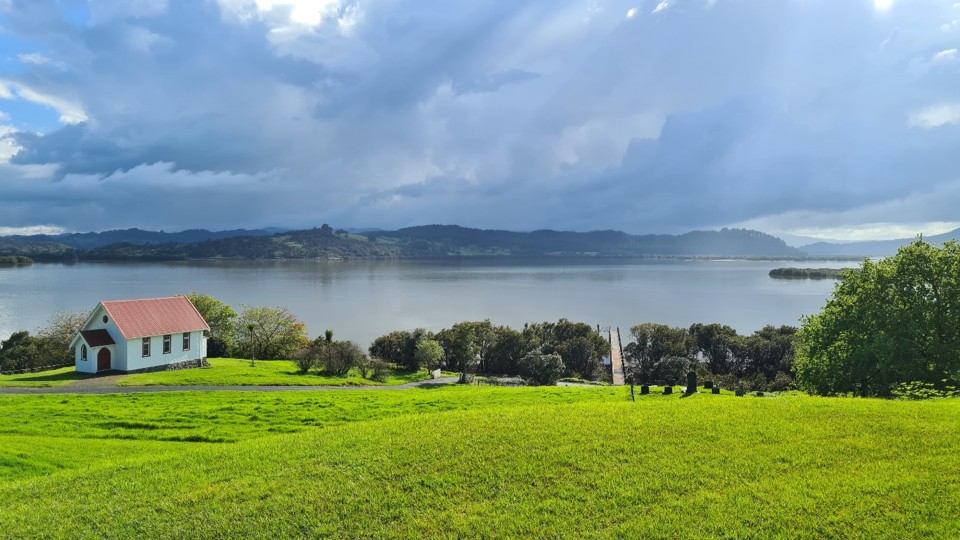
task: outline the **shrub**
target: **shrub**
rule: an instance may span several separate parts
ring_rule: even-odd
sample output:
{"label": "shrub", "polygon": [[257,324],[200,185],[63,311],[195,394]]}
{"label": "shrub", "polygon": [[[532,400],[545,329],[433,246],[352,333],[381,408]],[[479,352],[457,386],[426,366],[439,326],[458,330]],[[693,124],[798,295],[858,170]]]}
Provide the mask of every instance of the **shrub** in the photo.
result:
{"label": "shrub", "polygon": [[790,389],[793,385],[793,378],[788,374],[784,372],[778,372],[772,381],[768,382],[767,389],[768,391],[775,392],[784,391]]}
{"label": "shrub", "polygon": [[381,382],[385,382],[386,380],[390,365],[382,360],[374,358],[368,360],[366,363],[369,367],[370,380]]}
{"label": "shrub", "polygon": [[313,348],[317,358],[319,359],[319,364],[326,373],[334,375],[345,375],[353,367],[359,363],[362,363],[365,354],[361,348],[353,342],[347,341],[334,341],[330,342],[323,338],[316,338]]}
{"label": "shrub", "polygon": [[896,384],[891,391],[891,395],[897,399],[906,400],[917,400],[960,396],[960,392],[955,386],[947,385],[943,388],[937,388],[935,384],[919,381],[913,381]]}
{"label": "shrub", "polygon": [[311,348],[305,348],[295,357],[294,361],[298,369],[301,374],[306,373],[316,364],[316,357]]}
{"label": "shrub", "polygon": [[670,356],[657,361],[653,366],[651,373],[651,380],[656,381],[661,381],[671,385],[680,383],[685,380],[686,373],[688,372],[690,366],[690,362],[687,358],[674,356]]}
{"label": "shrub", "polygon": [[535,350],[530,352],[521,359],[519,367],[520,367],[521,376],[529,383],[536,385],[555,385],[563,375],[565,367],[559,354],[546,354],[539,350]]}
{"label": "shrub", "polygon": [[207,357],[220,358],[228,357],[230,353],[228,343],[227,341],[219,337],[209,337],[207,341]]}

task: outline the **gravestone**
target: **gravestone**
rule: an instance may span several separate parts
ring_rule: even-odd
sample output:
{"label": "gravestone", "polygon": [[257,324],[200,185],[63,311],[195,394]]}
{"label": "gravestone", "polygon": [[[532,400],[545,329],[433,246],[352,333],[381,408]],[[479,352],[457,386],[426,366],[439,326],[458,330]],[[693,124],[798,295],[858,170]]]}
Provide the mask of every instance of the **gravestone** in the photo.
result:
{"label": "gravestone", "polygon": [[686,384],[685,394],[691,394],[697,392],[697,376],[695,372],[689,371],[686,378],[687,386]]}
{"label": "gravestone", "polygon": [[672,385],[668,385],[663,387],[663,394],[666,395],[670,395],[673,393],[673,389]]}
{"label": "gravestone", "polygon": [[642,395],[646,395],[650,393],[650,389],[649,385],[642,385],[640,389],[641,396]]}
{"label": "gravestone", "polygon": [[712,394],[720,394],[720,387],[718,386],[711,386],[711,390]]}
{"label": "gravestone", "polygon": [[704,389],[713,389],[714,385],[714,382],[709,380],[707,381],[705,381],[703,385]]}
{"label": "gravestone", "polygon": [[760,391],[757,391],[756,394],[757,397],[762,397],[764,396],[764,392]]}
{"label": "gravestone", "polygon": [[745,395],[745,391],[741,389],[737,389],[735,392],[735,393],[737,397],[742,397]]}

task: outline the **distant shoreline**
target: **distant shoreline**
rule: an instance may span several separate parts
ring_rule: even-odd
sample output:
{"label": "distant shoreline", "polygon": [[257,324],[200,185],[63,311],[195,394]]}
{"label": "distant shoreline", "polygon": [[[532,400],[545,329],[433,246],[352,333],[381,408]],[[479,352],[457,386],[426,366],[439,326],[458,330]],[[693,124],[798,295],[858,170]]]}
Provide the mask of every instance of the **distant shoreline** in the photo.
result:
{"label": "distant shoreline", "polygon": [[[661,260],[665,261],[742,262],[863,262],[863,257],[835,256],[803,257],[700,255],[610,255],[588,254],[524,255],[506,254],[502,255],[483,254],[479,255],[455,255],[427,257],[400,256],[396,257],[324,257],[302,258],[284,257],[262,258],[220,257],[125,257],[121,258],[43,257],[30,261],[35,264],[118,263],[221,262],[265,262],[306,261],[481,261],[485,260],[506,261],[510,260],[575,261],[603,260],[610,261],[626,261],[635,260],[652,261]],[[788,268],[779,268],[770,271],[770,277],[789,279],[796,278],[822,279],[838,277],[841,269],[822,268],[818,269]]]}
{"label": "distant shoreline", "polygon": [[850,269],[841,268],[775,268],[768,273],[770,277],[776,279],[840,279],[843,271]]}

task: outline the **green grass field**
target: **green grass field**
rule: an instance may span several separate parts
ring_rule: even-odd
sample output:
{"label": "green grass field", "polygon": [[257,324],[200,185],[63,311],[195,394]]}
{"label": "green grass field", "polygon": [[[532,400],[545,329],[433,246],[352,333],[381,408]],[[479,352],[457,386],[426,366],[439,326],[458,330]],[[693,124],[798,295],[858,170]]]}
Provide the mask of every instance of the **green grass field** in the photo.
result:
{"label": "green grass field", "polygon": [[78,380],[89,378],[90,375],[82,373],[77,373],[73,366],[60,368],[41,372],[10,375],[0,375],[0,387],[48,387],[63,386]]}
{"label": "green grass field", "polygon": [[285,360],[257,361],[252,368],[248,359],[214,358],[209,360],[210,368],[156,372],[130,375],[117,382],[118,386],[179,385],[262,385],[307,386],[317,385],[332,386],[363,386],[398,385],[425,380],[430,377],[426,371],[414,372],[389,370],[386,380],[381,382],[364,379],[355,367],[345,376],[334,376],[326,375],[314,370],[304,374],[299,373],[294,362]]}
{"label": "green grass field", "polygon": [[956,538],[960,532],[960,399],[914,402],[786,396],[767,398],[699,394],[686,398],[654,394],[629,402],[626,388],[506,388],[455,386],[397,391],[350,391],[261,393],[215,392],[120,395],[0,395],[0,538],[106,538],[473,537],[482,538]]}

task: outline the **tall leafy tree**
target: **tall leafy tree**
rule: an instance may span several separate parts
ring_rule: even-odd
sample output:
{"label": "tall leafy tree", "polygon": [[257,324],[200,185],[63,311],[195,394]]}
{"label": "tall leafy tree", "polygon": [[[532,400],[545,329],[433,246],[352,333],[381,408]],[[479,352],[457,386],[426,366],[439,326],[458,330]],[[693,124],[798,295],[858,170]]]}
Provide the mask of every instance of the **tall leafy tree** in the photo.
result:
{"label": "tall leafy tree", "polygon": [[246,307],[237,320],[238,346],[245,356],[255,357],[259,359],[295,359],[309,344],[304,324],[285,307]]}
{"label": "tall leafy tree", "polygon": [[192,292],[185,295],[195,307],[210,327],[210,338],[208,342],[208,354],[214,357],[227,355],[236,342],[237,332],[237,327],[236,323],[237,313],[231,306],[211,296],[196,292]]}
{"label": "tall leafy tree", "polygon": [[939,249],[920,239],[902,248],[894,256],[878,261],[864,261],[858,271],[845,271],[820,314],[805,317],[799,332],[795,363],[798,386],[811,392],[821,394],[851,393],[868,396],[885,396],[897,383],[919,381],[940,387],[960,382],[960,246],[952,240]]}
{"label": "tall leafy tree", "polygon": [[702,355],[707,367],[712,374],[725,374],[730,372],[731,366],[731,344],[737,336],[737,332],[732,327],[715,323],[708,324],[696,323],[689,328],[688,332],[694,340],[699,351]]}
{"label": "tall leafy tree", "polygon": [[[679,363],[678,359],[689,359],[693,357],[696,351],[696,344],[685,328],[676,328],[661,324],[645,323],[631,327],[630,331],[633,339],[624,349],[624,359],[627,376],[635,382],[652,382],[655,375],[675,371],[674,367]],[[658,369],[660,362],[665,364]],[[668,364],[672,369],[666,370]]]}

